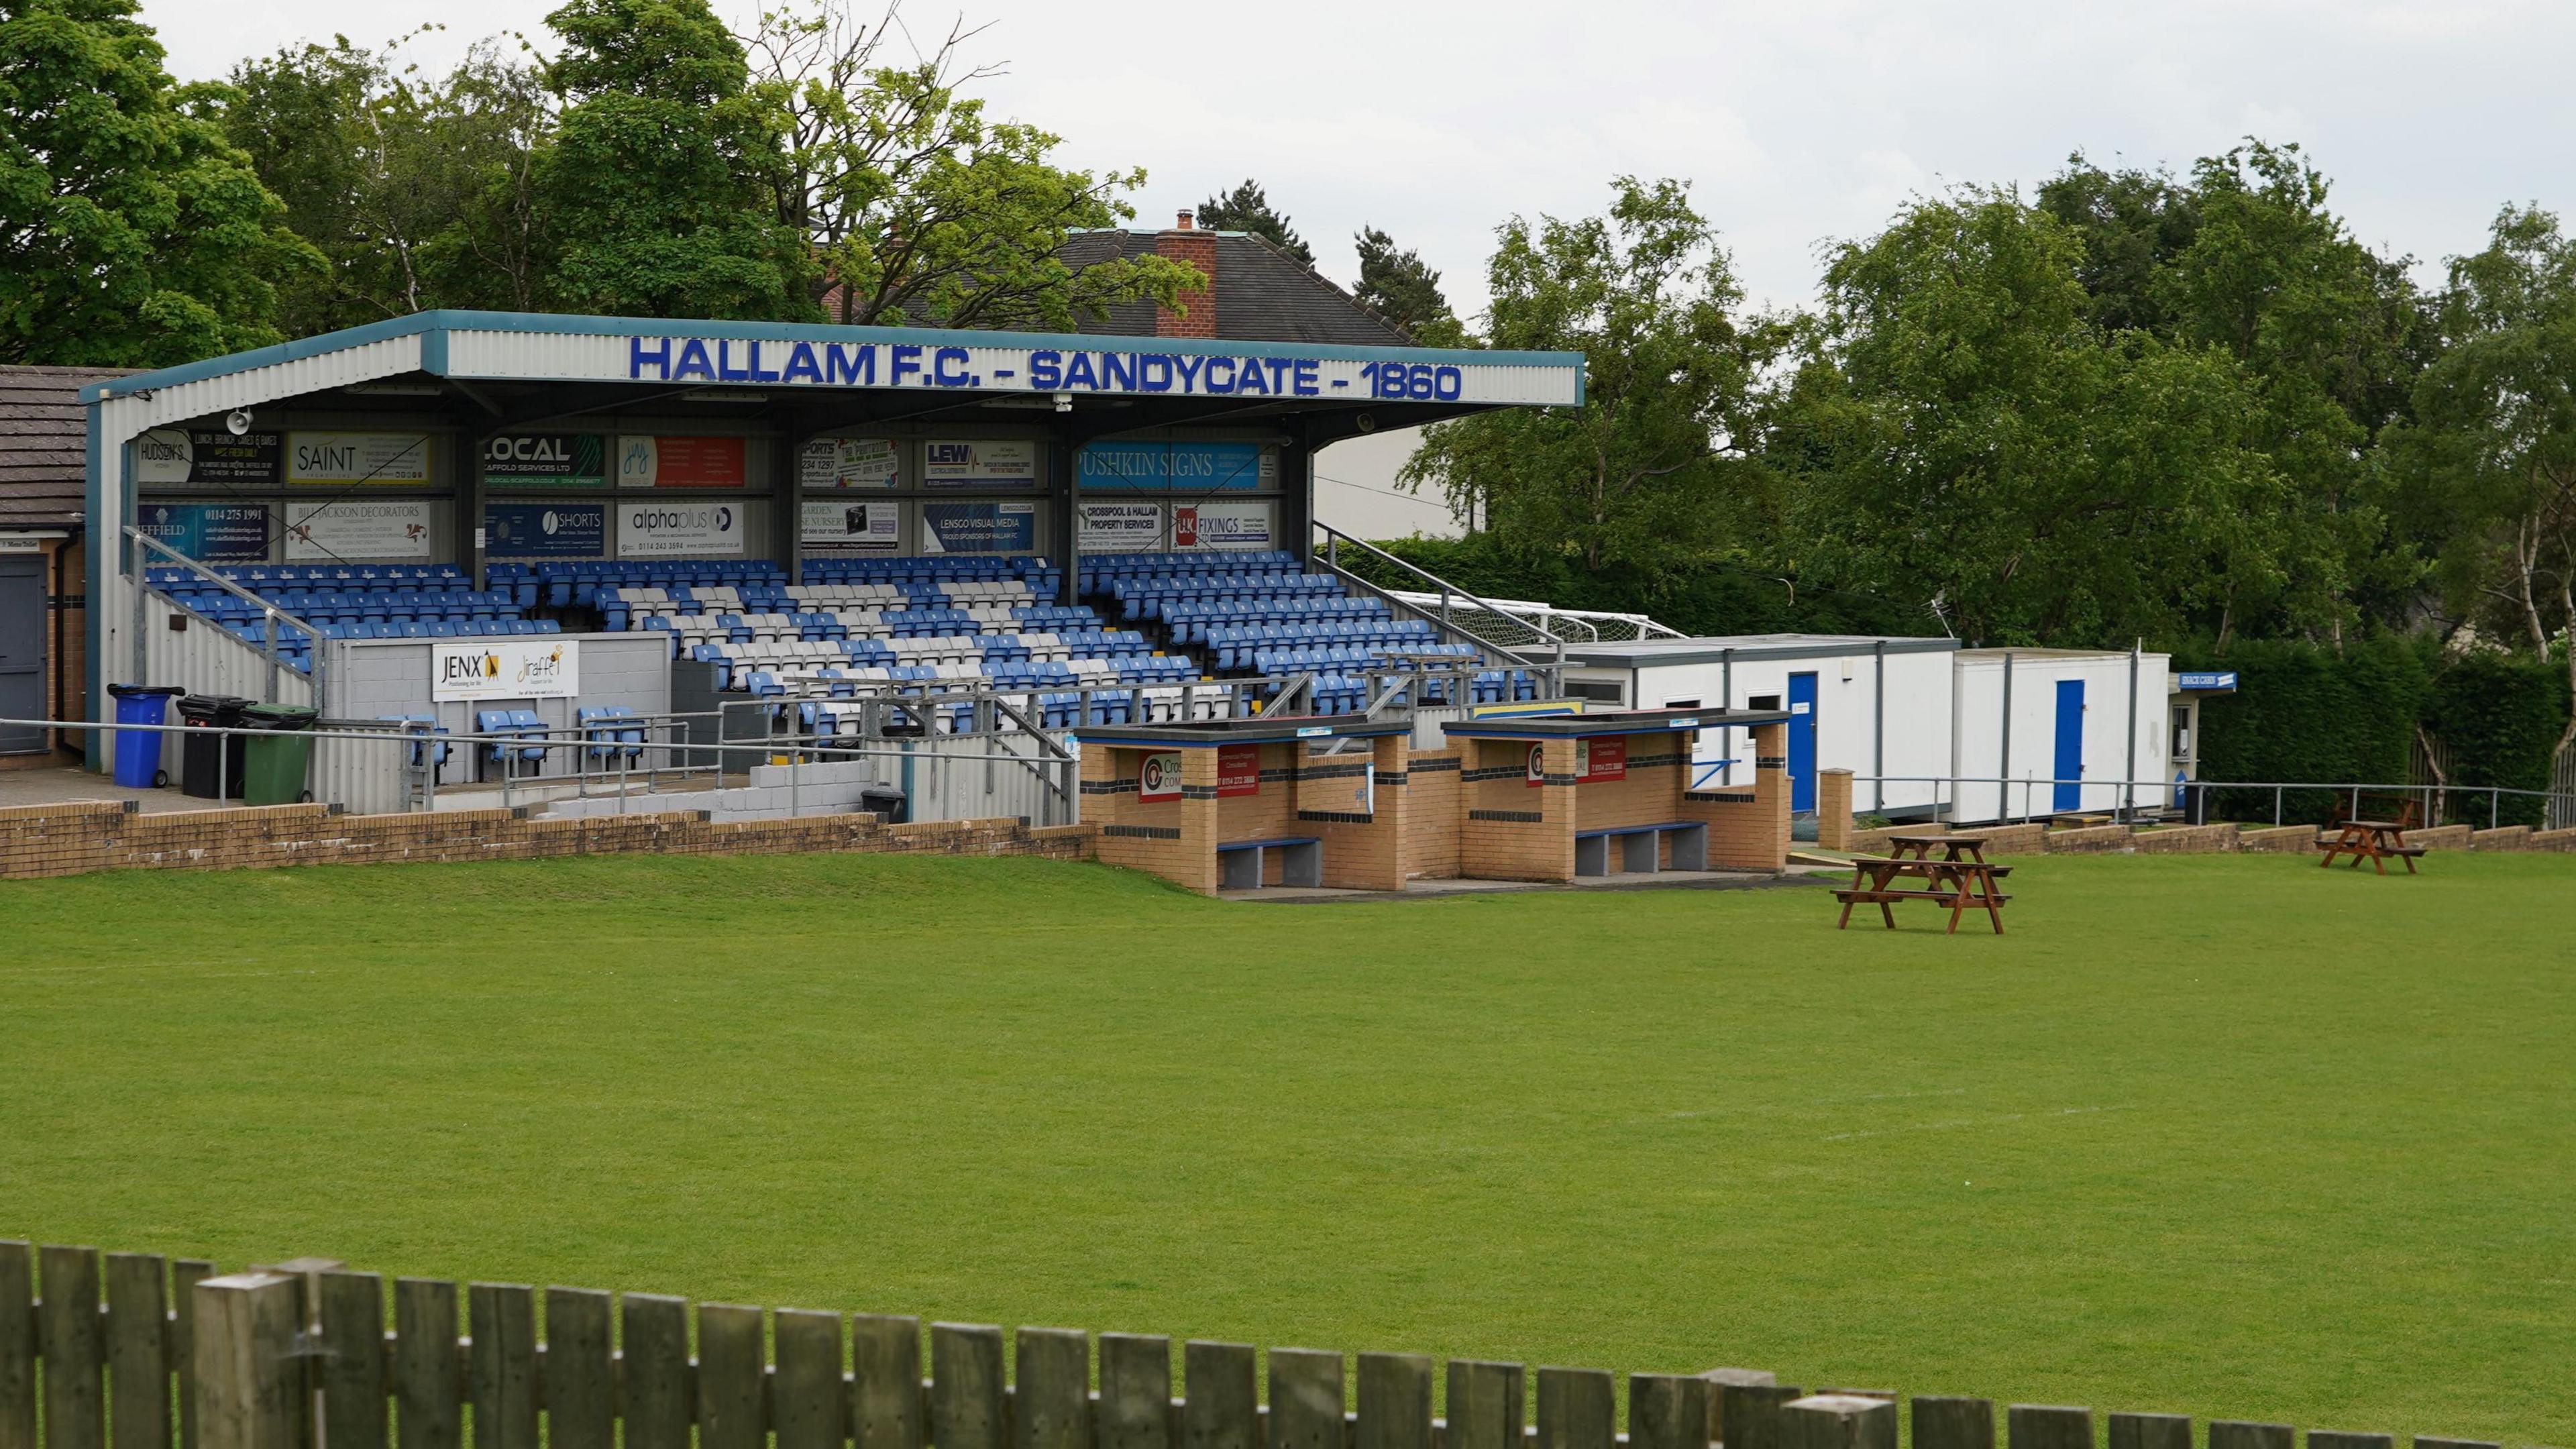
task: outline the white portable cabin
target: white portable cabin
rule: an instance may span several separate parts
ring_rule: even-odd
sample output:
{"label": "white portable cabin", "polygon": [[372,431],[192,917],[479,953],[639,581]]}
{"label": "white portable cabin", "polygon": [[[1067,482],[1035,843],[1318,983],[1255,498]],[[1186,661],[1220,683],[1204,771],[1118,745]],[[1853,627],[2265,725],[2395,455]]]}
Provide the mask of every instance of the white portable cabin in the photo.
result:
{"label": "white portable cabin", "polygon": [[[1787,745],[1793,812],[1814,811],[1817,770],[1840,767],[1865,778],[1855,782],[1854,810],[1929,818],[1937,800],[1949,800],[1951,665],[1959,642],[1945,638],[1783,634],[1568,644],[1565,675],[1568,694],[1607,707],[1785,708],[1791,715]],[[1702,730],[1694,754],[1694,785],[1745,785],[1753,780],[1749,738],[1737,731]],[[1877,777],[1912,777],[1880,786]]]}
{"label": "white portable cabin", "polygon": [[[2169,778],[2169,657],[2161,654],[2051,649],[1963,649],[1954,639],[1782,634],[1569,644],[1565,675],[1568,695],[1604,707],[1784,708],[1791,714],[1787,749],[1794,812],[1814,811],[1818,769],[1852,771],[1854,811],[1902,820],[1943,819],[1965,823],[2166,805],[2168,793],[2150,783]],[[1752,779],[1749,742],[1732,731],[1702,730],[1694,753],[1695,785],[1745,784]]]}
{"label": "white portable cabin", "polygon": [[2170,656],[2164,654],[2034,648],[1961,650],[1953,656],[1954,688],[1951,705],[1950,819],[1967,822],[2048,817],[2053,814],[2159,808],[2168,803],[2169,733]]}

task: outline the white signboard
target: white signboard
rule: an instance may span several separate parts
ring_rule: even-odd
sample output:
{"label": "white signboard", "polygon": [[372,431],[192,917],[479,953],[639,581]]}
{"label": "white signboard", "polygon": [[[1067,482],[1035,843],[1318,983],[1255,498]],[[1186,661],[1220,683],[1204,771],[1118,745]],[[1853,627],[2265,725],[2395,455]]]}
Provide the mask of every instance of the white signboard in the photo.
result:
{"label": "white signboard", "polygon": [[1268,502],[1202,502],[1173,505],[1172,548],[1185,551],[1266,550],[1274,547],[1273,505]]}
{"label": "white signboard", "polygon": [[635,501],[618,505],[617,555],[622,558],[671,557],[736,557],[745,553],[744,506],[734,502],[684,503],[661,501]]}
{"label": "white signboard", "polygon": [[573,697],[578,693],[577,649],[570,640],[557,636],[537,639],[430,641],[431,695],[438,702]]}
{"label": "white signboard", "polygon": [[1084,502],[1079,507],[1078,549],[1083,553],[1153,552],[1163,549],[1164,509],[1160,502]]}
{"label": "white signboard", "polygon": [[190,481],[192,460],[191,441],[186,429],[157,429],[145,433],[136,439],[133,448],[135,483],[146,485],[183,484]]}
{"label": "white signboard", "polygon": [[796,389],[871,389],[1225,397],[1260,402],[1302,398],[1483,404],[1578,405],[1583,401],[1583,359],[1576,353],[1337,348],[1172,339],[1063,339],[1074,346],[972,346],[894,341],[822,341],[792,324],[732,324],[724,330],[753,335],[718,337],[675,332],[543,332],[467,327],[449,329],[446,375],[467,378],[533,378]]}
{"label": "white signboard", "polygon": [[289,433],[288,481],[296,483],[415,483],[429,480],[429,435],[417,433],[299,432]]}
{"label": "white signboard", "polygon": [[286,560],[427,561],[432,557],[429,501],[418,499],[339,501],[313,506],[289,502],[283,554]]}
{"label": "white signboard", "polygon": [[840,489],[890,489],[898,486],[900,473],[899,445],[895,440],[855,437],[818,437],[807,442],[800,453],[801,486],[809,490]]}
{"label": "white signboard", "polygon": [[930,488],[993,487],[1032,487],[1038,482],[1038,443],[1026,440],[950,440],[924,443],[923,485]]}
{"label": "white signboard", "polygon": [[899,505],[894,502],[859,502],[839,499],[807,500],[802,503],[801,542],[806,552],[831,553],[894,554],[899,542]]}
{"label": "white signboard", "polygon": [[1146,802],[1157,802],[1180,799],[1182,792],[1182,756],[1179,752],[1146,754],[1140,763],[1139,784],[1139,800]]}

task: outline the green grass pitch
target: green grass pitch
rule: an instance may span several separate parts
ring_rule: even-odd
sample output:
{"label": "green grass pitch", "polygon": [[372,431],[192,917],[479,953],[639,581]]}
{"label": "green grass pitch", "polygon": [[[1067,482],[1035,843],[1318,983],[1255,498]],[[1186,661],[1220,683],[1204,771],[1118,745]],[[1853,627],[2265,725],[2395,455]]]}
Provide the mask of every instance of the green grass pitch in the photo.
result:
{"label": "green grass pitch", "polygon": [[313,1252],[379,1271],[673,1292],[693,1298],[1667,1371],[1745,1364],[1784,1380],[2535,1442],[2576,1441],[2576,859],[2437,854],[2418,879],[2322,872],[2298,857],[2017,860],[2008,936],[1938,934],[1930,907],[1838,934],[1823,890],[1550,894],[1324,907],[1214,904],[1117,871],[1039,862],[826,857],[108,875],[0,887],[0,1234],[245,1262]]}

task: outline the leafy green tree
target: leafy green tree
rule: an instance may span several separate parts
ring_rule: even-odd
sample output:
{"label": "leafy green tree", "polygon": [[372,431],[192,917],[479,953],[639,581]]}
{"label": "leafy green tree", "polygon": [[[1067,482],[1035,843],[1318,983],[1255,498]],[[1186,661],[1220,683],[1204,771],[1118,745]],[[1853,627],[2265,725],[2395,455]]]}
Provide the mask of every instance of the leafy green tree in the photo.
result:
{"label": "leafy green tree", "polygon": [[1196,224],[1207,228],[1244,232],[1264,238],[1311,271],[1316,265],[1312,252],[1292,228],[1286,216],[1273,209],[1263,189],[1255,180],[1247,179],[1230,192],[1211,197],[1201,203],[1196,210]]}
{"label": "leafy green tree", "polygon": [[813,257],[807,238],[776,213],[775,196],[788,162],[776,107],[752,89],[744,51],[703,0],[569,0],[546,18],[564,44],[547,75],[564,106],[550,143],[537,155],[533,176],[535,211],[554,248],[546,289],[556,305],[604,314],[728,318],[800,318],[814,316]]}
{"label": "leafy green tree", "polygon": [[130,0],[11,0],[0,8],[0,258],[0,362],[114,366],[164,366],[277,341],[278,286],[316,260],[283,224],[281,206],[206,113],[221,99],[215,90],[177,87],[164,69],[162,49]]}
{"label": "leafy green tree", "polygon": [[535,228],[531,179],[534,154],[550,127],[550,98],[536,69],[487,40],[446,77],[432,81],[395,64],[398,54],[369,52],[337,37],[333,46],[308,45],[237,66],[223,115],[227,132],[251,158],[263,181],[286,202],[288,224],[322,251],[328,266],[300,279],[286,294],[281,321],[296,336],[441,306],[485,306],[524,311],[536,305],[543,246]]}
{"label": "leafy green tree", "polygon": [[1433,425],[1401,476],[1408,487],[1439,486],[1462,518],[1480,515],[1507,548],[1530,555],[1561,555],[1588,570],[1623,567],[1649,577],[1681,566],[1730,541],[1730,527],[1757,520],[1768,505],[1762,470],[1747,451],[1761,433],[1760,374],[1786,344],[1785,324],[1742,315],[1743,295],[1708,222],[1691,207],[1684,182],[1620,177],[1606,216],[1506,222],[1490,265],[1489,342],[1497,348],[1579,350],[1587,359],[1586,400],[1582,407],[1498,411]]}
{"label": "leafy green tree", "polygon": [[2039,186],[2034,203],[2079,237],[2084,250],[2075,272],[2089,299],[2088,309],[2095,323],[2107,331],[2136,329],[2168,336],[2171,322],[2158,295],[2159,277],[2191,243],[2200,225],[2196,193],[2166,172],[2131,169],[2104,171],[2079,152],[2069,156],[2066,169]]}
{"label": "leafy green tree", "polygon": [[1820,328],[1779,412],[1778,455],[1802,473],[1796,499],[1801,576],[1933,603],[1964,638],[1989,643],[2124,643],[2136,635],[2171,638],[2225,619],[2242,592],[2266,593],[2298,562],[2278,477],[2255,447],[2257,396],[2232,359],[2213,349],[2171,346],[2136,330],[2105,337],[2089,321],[2079,236],[2006,190],[1966,188],[1909,206],[1879,237],[1840,246],[1828,264]]}
{"label": "leafy green tree", "polygon": [[[2436,313],[2443,349],[2415,384],[2413,420],[2390,429],[2387,454],[2404,490],[2399,516],[2410,532],[2438,551],[2441,577],[2453,606],[2493,638],[2521,637],[2541,661],[2561,651],[2576,689],[2576,652],[2569,631],[2576,626],[2576,249],[2550,212],[2509,206],[2495,220],[2487,249],[2452,261]],[[2570,721],[2560,743],[2576,741],[2576,721]]]}
{"label": "leafy green tree", "polygon": [[1061,139],[1037,128],[992,120],[962,89],[990,72],[963,68],[958,50],[971,33],[955,28],[927,58],[902,66],[878,63],[891,17],[870,26],[854,19],[844,0],[819,0],[807,7],[767,11],[746,44],[757,94],[770,109],[784,141],[783,164],[772,173],[773,210],[782,224],[808,240],[820,265],[809,278],[809,296],[838,322],[1070,329],[1078,319],[1100,317],[1112,303],[1146,299],[1185,308],[1184,291],[1205,284],[1196,269],[1154,254],[1071,265],[1061,255],[1071,232],[1117,226],[1135,215],[1124,195],[1144,182],[1143,170],[1094,173],[1061,168],[1048,159]]}
{"label": "leafy green tree", "polygon": [[1364,227],[1354,237],[1360,270],[1351,296],[1361,306],[1425,346],[1465,346],[1465,332],[1440,288],[1440,273],[1428,266],[1414,249],[1399,250],[1389,234],[1374,227]]}

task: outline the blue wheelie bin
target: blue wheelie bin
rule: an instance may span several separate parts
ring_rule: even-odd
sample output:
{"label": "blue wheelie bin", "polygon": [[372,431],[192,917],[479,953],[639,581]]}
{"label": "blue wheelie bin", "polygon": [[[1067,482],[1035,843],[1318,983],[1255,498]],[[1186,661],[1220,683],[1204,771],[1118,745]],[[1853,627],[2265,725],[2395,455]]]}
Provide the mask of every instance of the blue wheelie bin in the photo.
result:
{"label": "blue wheelie bin", "polygon": [[[113,780],[122,788],[151,788],[166,783],[166,774],[160,769],[165,735],[155,730],[118,731],[114,741]],[[121,725],[164,725],[169,699],[185,692],[182,687],[110,684],[106,687],[115,700],[115,721]]]}

